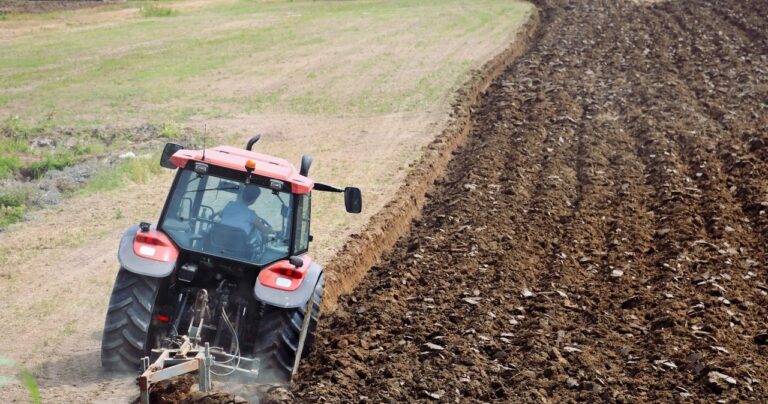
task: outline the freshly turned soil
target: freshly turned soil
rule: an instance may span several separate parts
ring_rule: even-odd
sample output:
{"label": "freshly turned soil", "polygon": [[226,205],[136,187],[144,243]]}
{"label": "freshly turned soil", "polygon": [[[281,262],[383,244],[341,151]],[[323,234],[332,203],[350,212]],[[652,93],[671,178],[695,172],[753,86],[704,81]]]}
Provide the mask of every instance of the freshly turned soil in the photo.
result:
{"label": "freshly turned soil", "polygon": [[540,0],[541,25],[532,46],[493,83],[473,112],[469,142],[454,155],[444,176],[429,193],[422,217],[412,223],[411,229],[320,325],[316,352],[305,361],[293,391],[296,400],[307,402],[517,401],[566,402],[716,401],[727,400],[762,402],[768,394],[768,103],[768,3],[756,0],[703,0],[657,2]]}

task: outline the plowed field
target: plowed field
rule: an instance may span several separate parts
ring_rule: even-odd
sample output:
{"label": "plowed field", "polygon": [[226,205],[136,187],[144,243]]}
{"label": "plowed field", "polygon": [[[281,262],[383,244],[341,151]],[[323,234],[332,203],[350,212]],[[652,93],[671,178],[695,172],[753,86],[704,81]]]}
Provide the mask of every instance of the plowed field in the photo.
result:
{"label": "plowed field", "polygon": [[533,46],[494,82],[474,112],[471,139],[452,159],[446,176],[430,191],[423,215],[395,247],[321,325],[318,350],[303,366],[294,394],[305,402],[411,401],[416,400],[467,401],[713,401],[723,399],[763,401],[768,397],[768,150],[768,2],[761,0],[673,1],[649,4],[610,0],[569,1],[540,1],[542,23]]}

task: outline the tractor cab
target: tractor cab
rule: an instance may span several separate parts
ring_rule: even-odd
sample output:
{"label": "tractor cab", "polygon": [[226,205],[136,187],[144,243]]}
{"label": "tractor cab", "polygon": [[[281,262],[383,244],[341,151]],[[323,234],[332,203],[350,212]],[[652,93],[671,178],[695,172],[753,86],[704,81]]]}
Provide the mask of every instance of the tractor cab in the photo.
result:
{"label": "tractor cab", "polygon": [[306,177],[312,159],[304,156],[300,172],[288,161],[251,151],[254,141],[245,149],[222,146],[204,150],[186,150],[173,143],[167,144],[160,164],[165,167],[179,169],[157,227],[165,233],[181,250],[261,266],[306,253],[310,240],[311,190],[318,187],[321,191],[344,192],[348,212],[359,213],[361,204],[358,188],[340,189],[317,183]]}

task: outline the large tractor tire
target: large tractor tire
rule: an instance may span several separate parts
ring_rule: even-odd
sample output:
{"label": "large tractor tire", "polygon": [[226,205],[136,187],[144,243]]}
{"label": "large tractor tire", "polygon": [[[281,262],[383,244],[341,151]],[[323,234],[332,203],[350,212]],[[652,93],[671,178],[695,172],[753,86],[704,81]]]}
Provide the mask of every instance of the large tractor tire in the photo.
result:
{"label": "large tractor tire", "polygon": [[102,368],[111,371],[128,371],[135,372],[139,370],[141,358],[148,355],[150,348],[150,341],[152,330],[152,317],[160,288],[163,279],[144,276],[133,273],[121,268],[118,273],[112,292],[106,317],[102,341],[101,354]]}
{"label": "large tractor tire", "polygon": [[[265,305],[258,327],[254,347],[254,356],[260,360],[259,371],[259,382],[264,383],[289,383],[300,339],[301,329],[306,313],[306,306],[293,309],[286,309]],[[322,300],[324,285],[324,275],[321,275],[312,296],[312,308],[305,342],[301,357],[306,357],[314,347],[315,333],[320,313],[320,305]]]}

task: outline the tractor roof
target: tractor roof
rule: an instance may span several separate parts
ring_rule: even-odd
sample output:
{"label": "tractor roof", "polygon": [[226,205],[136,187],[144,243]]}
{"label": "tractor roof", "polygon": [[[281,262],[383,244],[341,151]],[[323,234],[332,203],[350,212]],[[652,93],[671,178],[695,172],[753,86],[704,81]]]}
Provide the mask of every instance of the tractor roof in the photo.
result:
{"label": "tractor roof", "polygon": [[[212,165],[246,172],[246,161],[251,160],[256,164],[252,174],[285,181],[291,183],[292,192],[300,194],[309,192],[313,188],[314,182],[310,178],[300,175],[294,166],[286,160],[267,155],[229,146],[220,146],[213,148],[205,149],[205,163]],[[203,162],[203,151],[182,149],[176,152],[171,158],[171,162],[180,168],[185,168],[190,160]]]}

